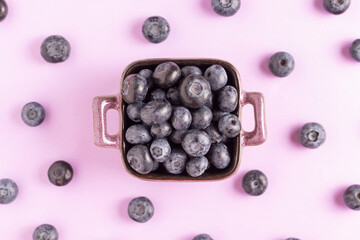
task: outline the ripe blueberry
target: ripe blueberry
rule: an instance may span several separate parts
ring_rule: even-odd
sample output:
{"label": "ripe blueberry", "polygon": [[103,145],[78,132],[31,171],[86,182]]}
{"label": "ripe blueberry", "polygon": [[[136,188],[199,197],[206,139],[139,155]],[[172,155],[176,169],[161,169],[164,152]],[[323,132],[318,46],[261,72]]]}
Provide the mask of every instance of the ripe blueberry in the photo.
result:
{"label": "ripe blueberry", "polygon": [[183,78],[187,77],[189,75],[193,74],[198,75],[202,75],[202,73],[201,69],[195,66],[186,66],[182,68],[181,69],[181,73]]}
{"label": "ripe blueberry", "polygon": [[183,141],[181,143],[183,148],[187,154],[193,157],[197,157],[205,155],[209,150],[211,145],[211,143],[210,137],[208,134],[201,130],[194,129],[189,131],[184,135]]}
{"label": "ripe blueberry", "polygon": [[225,112],[216,110],[214,111],[213,112],[213,118],[212,120],[216,122],[218,122],[222,116],[223,117],[225,115],[229,114],[229,112]]}
{"label": "ripe blueberry", "polygon": [[193,111],[192,112],[192,120],[191,127],[197,129],[203,129],[207,128],[210,124],[212,120],[213,115],[211,110],[207,107],[205,106],[200,107],[200,108]]}
{"label": "ripe blueberry", "polygon": [[350,48],[350,54],[354,60],[355,59],[356,61],[360,61],[360,39],[356,39],[352,44]]}
{"label": "ripe blueberry", "polygon": [[174,149],[171,153],[169,160],[168,160],[164,162],[164,166],[167,171],[172,174],[179,174],[183,172],[185,170],[187,158],[187,154],[181,149],[180,148],[178,149]]}
{"label": "ripe blueberry", "polygon": [[181,71],[179,67],[176,63],[172,62],[165,62],[160,64],[155,68],[155,69],[152,76],[154,80],[155,84],[161,88],[168,88],[176,84],[180,78],[181,76]]}
{"label": "ripe blueberry", "polygon": [[167,122],[165,122],[161,124],[152,125],[151,128],[151,135],[156,138],[164,138],[170,136],[172,132],[172,128],[170,124]]}
{"label": "ripe blueberry", "polygon": [[200,234],[198,235],[193,238],[193,240],[214,240],[207,234]]}
{"label": "ripe blueberry", "polygon": [[235,14],[240,8],[241,3],[240,0],[212,0],[211,2],[213,10],[218,14],[222,16],[231,16]]}
{"label": "ripe blueberry", "polygon": [[58,63],[66,61],[70,55],[71,47],[69,43],[64,37],[56,35],[54,35],[46,38],[43,42],[40,48],[40,50],[41,54],[45,61],[49,62],[50,63]]}
{"label": "ripe blueberry", "polygon": [[145,125],[141,124],[136,124],[138,125],[133,125],[129,127],[126,131],[125,137],[128,142],[132,144],[144,144],[150,142],[152,138],[148,129]]}
{"label": "ripe blueberry", "polygon": [[308,148],[314,149],[317,148],[325,142],[326,138],[326,133],[323,127],[319,123],[313,122],[309,122],[311,123],[306,123],[302,128],[300,132],[300,141],[302,145]]}
{"label": "ripe blueberry", "polygon": [[173,105],[177,105],[181,104],[181,101],[179,97],[179,93],[177,88],[169,88],[167,92],[167,96],[166,97],[169,102]]}
{"label": "ripe blueberry", "polygon": [[144,100],[148,91],[148,85],[146,79],[138,74],[130,74],[125,78],[123,83],[122,86],[121,93],[124,100],[129,104],[140,102]]}
{"label": "ripe blueberry", "polygon": [[147,125],[161,124],[167,121],[171,116],[172,111],[172,107],[170,103],[167,100],[163,99],[158,99],[148,102],[140,111],[140,117],[143,122]]}
{"label": "ripe blueberry", "polygon": [[218,123],[218,127],[219,131],[227,137],[232,138],[236,137],[240,133],[241,129],[241,124],[239,119],[236,115],[232,114],[229,114],[225,115],[221,118],[220,119]]}
{"label": "ripe blueberry", "polygon": [[143,24],[142,29],[143,36],[149,41],[153,43],[159,43],[165,40],[168,36],[170,32],[170,28],[169,24],[165,18],[158,16],[153,16],[146,19]]}
{"label": "ripe blueberry", "polygon": [[356,210],[360,210],[360,185],[352,185],[348,187],[344,193],[343,198],[346,205],[351,209]]}
{"label": "ripe blueberry", "polygon": [[51,183],[57,186],[64,186],[66,185],[72,180],[74,172],[72,167],[68,162],[59,160],[53,163],[48,170],[48,177]]}
{"label": "ripe blueberry", "polygon": [[150,93],[150,100],[163,99],[167,98],[166,97],[166,95],[165,91],[159,88],[158,88],[154,90]]}
{"label": "ripe blueberry", "polygon": [[208,168],[209,164],[208,160],[205,156],[201,156],[199,157],[191,158],[189,162],[186,165],[186,170],[188,174],[192,177],[198,177],[202,175]]}
{"label": "ripe blueberry", "polygon": [[1,179],[0,182],[0,204],[6,204],[10,203],[15,200],[18,194],[18,187],[16,183],[12,180],[10,179]]}
{"label": "ripe blueberry", "polygon": [[131,120],[135,122],[139,122],[141,121],[140,116],[140,112],[141,108],[146,104],[142,102],[136,102],[138,103],[129,104],[127,107],[127,115]]}
{"label": "ripe blueberry", "polygon": [[220,143],[223,139],[224,137],[224,135],[220,133],[217,126],[213,124],[209,124],[211,125],[209,126],[205,129],[205,131],[210,137],[211,142],[212,144],[216,143]]}
{"label": "ripe blueberry", "polygon": [[21,115],[22,119],[28,126],[32,126],[32,127],[40,125],[43,121],[45,117],[45,110],[43,107],[43,106],[36,102],[29,102],[31,103],[27,103],[22,109]]}
{"label": "ripe blueberry", "polygon": [[6,17],[8,13],[8,7],[5,1],[6,0],[0,0],[0,22],[4,20]]}
{"label": "ripe blueberry", "polygon": [[188,75],[179,85],[179,95],[180,99],[185,106],[191,108],[198,108],[205,105],[209,100],[210,97],[212,96],[211,89],[209,82],[202,76],[198,75]]}
{"label": "ripe blueberry", "polygon": [[146,80],[148,85],[148,89],[152,89],[153,88],[155,84],[154,85],[154,81],[152,77],[153,71],[152,71],[149,69],[143,69],[138,73],[141,77],[142,75]]}
{"label": "ripe blueberry", "polygon": [[169,159],[171,153],[171,149],[170,145],[166,139],[156,139],[151,143],[150,147],[150,151],[151,155],[155,161],[159,162],[163,162]]}
{"label": "ripe blueberry", "polygon": [[230,163],[231,158],[227,147],[225,144],[221,143],[216,143],[218,144],[212,144],[208,156],[209,161],[217,168],[219,169],[223,169],[227,167]]}
{"label": "ripe blueberry", "polygon": [[171,135],[170,134],[170,139],[173,143],[177,144],[181,144],[185,135],[188,131],[187,129],[183,130],[177,130],[173,131]]}
{"label": "ripe blueberry", "polygon": [[258,196],[264,193],[267,188],[268,184],[268,182],[267,178],[264,173],[258,170],[253,170],[248,172],[247,172],[243,178],[242,182],[242,186],[246,193],[253,196]]}
{"label": "ripe blueberry", "polygon": [[130,166],[137,172],[141,174],[147,174],[152,171],[153,167],[153,159],[152,159],[148,149],[145,145],[135,145],[128,151],[127,156],[127,160]]}
{"label": "ripe blueberry", "polygon": [[275,76],[280,77],[285,77],[289,75],[294,69],[295,65],[294,58],[289,53],[283,52],[278,52],[271,56],[269,60],[268,65],[270,70]]}
{"label": "ripe blueberry", "polygon": [[211,89],[213,91],[219,90],[225,86],[228,80],[228,78],[227,74],[225,70],[222,66],[215,64],[206,69],[204,76],[209,83],[210,83]]}
{"label": "ripe blueberry", "polygon": [[171,118],[172,126],[177,130],[184,130],[188,128],[191,125],[192,121],[192,116],[190,112],[187,108],[183,107],[175,107],[173,110],[172,116]]}
{"label": "ripe blueberry", "polygon": [[137,222],[141,223],[145,223],[146,222],[152,218],[154,213],[154,207],[152,203],[148,198],[144,197],[138,197],[133,199],[132,199],[128,206],[128,213],[129,217]]}
{"label": "ripe blueberry", "polygon": [[336,15],[341,14],[347,10],[349,8],[351,0],[323,0],[323,5],[326,10],[331,13]]}
{"label": "ripe blueberry", "polygon": [[58,240],[58,233],[55,227],[51,225],[47,224],[43,224],[39,226],[38,226],[33,233],[33,240]]}
{"label": "ripe blueberry", "polygon": [[227,85],[220,90],[218,97],[218,107],[221,111],[226,112],[233,112],[236,108],[238,104],[238,93],[236,89],[232,86]]}

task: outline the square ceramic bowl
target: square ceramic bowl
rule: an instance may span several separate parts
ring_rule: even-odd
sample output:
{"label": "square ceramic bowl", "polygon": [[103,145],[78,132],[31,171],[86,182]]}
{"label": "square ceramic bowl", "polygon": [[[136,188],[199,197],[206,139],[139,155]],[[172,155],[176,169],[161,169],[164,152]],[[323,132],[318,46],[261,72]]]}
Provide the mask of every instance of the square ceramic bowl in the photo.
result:
{"label": "square ceramic bowl", "polygon": [[[241,88],[240,76],[235,67],[231,64],[225,61],[216,59],[173,59],[165,58],[163,59],[147,59],[134,62],[127,66],[121,77],[120,84],[120,90],[124,80],[128,75],[136,73],[145,68],[154,70],[158,64],[169,61],[174,62],[181,68],[188,65],[198,66],[204,72],[210,65],[217,64],[223,66],[227,72],[228,78],[228,84],[233,86],[238,90],[239,103],[237,109],[232,113],[238,116],[241,122],[241,112],[243,105],[250,104],[254,106],[255,128],[250,133],[242,130],[238,136],[232,139],[227,144],[231,157],[231,162],[227,168],[220,170],[213,167],[209,168],[204,174],[196,178],[191,177],[185,172],[179,175],[173,175],[168,173],[161,167],[155,171],[145,175],[140,174],[131,168],[126,159],[127,151],[133,146],[125,141],[125,130],[134,123],[126,116],[126,108],[128,104],[122,100],[120,91],[117,94],[109,96],[99,96],[94,98],[93,105],[94,141],[97,146],[104,147],[116,148],[120,150],[122,161],[127,171],[132,175],[141,179],[146,180],[177,181],[194,181],[219,180],[224,179],[234,174],[239,166],[241,157],[241,152],[245,146],[256,145],[262,144],[266,138],[266,132],[264,112],[264,98],[262,94],[257,92],[244,92]],[[107,127],[106,114],[108,109],[115,109],[119,111],[120,117],[120,129],[118,133],[110,136],[107,132]]]}

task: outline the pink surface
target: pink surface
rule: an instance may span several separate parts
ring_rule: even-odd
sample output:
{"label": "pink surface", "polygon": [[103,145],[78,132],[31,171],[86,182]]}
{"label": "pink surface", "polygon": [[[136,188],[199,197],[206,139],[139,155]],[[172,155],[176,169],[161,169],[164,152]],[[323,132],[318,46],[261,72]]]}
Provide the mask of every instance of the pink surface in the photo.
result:
{"label": "pink surface", "polygon": [[[353,1],[347,12],[339,16],[330,15],[322,9],[322,0],[242,1],[241,9],[234,17],[226,18],[216,15],[210,7],[210,0],[135,1],[43,0],[24,1],[8,0],[9,15],[0,25],[0,53],[1,78],[0,82],[1,118],[1,139],[0,178],[8,177],[16,180],[20,192],[18,197],[12,204],[0,206],[1,239],[10,240],[31,239],[33,230],[42,223],[51,223],[58,229],[61,239],[114,240],[156,239],[191,240],[194,235],[204,232],[219,240],[247,239],[256,240],[280,240],[291,236],[306,239],[359,239],[357,232],[360,213],[346,208],[342,200],[342,193],[347,186],[360,182],[359,166],[360,115],[359,86],[360,64],[350,59],[347,50],[353,40],[360,37],[360,1]],[[265,95],[268,138],[264,145],[244,149],[240,168],[236,175],[224,181],[203,183],[179,183],[145,182],[130,176],[125,170],[117,150],[96,147],[92,140],[92,97],[117,93],[122,70],[132,61],[151,57],[213,57],[227,60],[236,66],[242,77],[242,88],[247,91],[259,91]],[[71,57],[66,62],[54,65],[45,62],[40,55],[39,50],[42,40],[53,34],[63,35],[72,45]],[[162,15],[171,24],[171,33],[166,41],[157,45],[147,42],[141,35],[142,21],[152,15]],[[314,151],[299,146],[296,136],[299,126],[310,121],[320,122],[326,129],[327,139],[324,145]],[[296,69],[289,77],[281,79],[272,76],[267,69],[267,59],[275,51],[288,51],[295,57]],[[148,196],[155,206],[155,216],[148,222],[140,225],[127,217],[127,203],[136,196]],[[241,187],[242,176],[250,169],[258,169],[268,175],[269,188],[262,196],[252,197],[245,194]],[[75,175],[72,182],[65,187],[55,187],[47,180],[47,169],[55,161],[61,159],[69,162],[74,166]],[[35,128],[27,127],[20,118],[21,107],[29,101],[37,101],[45,107],[47,115],[43,124]],[[243,118],[244,129],[251,130],[254,120],[249,107]],[[117,132],[116,115],[113,111],[109,116],[112,132]]]}

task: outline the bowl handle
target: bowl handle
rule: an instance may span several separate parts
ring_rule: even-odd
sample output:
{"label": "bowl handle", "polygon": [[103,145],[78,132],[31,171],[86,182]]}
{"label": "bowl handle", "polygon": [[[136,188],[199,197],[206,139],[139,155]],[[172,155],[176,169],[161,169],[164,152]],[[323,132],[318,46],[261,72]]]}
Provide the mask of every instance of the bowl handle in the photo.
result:
{"label": "bowl handle", "polygon": [[247,104],[251,104],[254,108],[255,126],[254,130],[250,132],[243,131],[242,138],[243,136],[243,142],[245,146],[253,146],[261,144],[265,142],[266,136],[265,116],[264,103],[264,97],[262,93],[256,92],[247,92],[243,91],[242,93],[241,106],[243,106]]}
{"label": "bowl handle", "polygon": [[116,94],[111,96],[99,96],[94,98],[92,103],[93,111],[93,127],[94,139],[95,145],[102,147],[120,148],[120,137],[121,137],[119,132],[114,135],[109,135],[107,132],[107,127],[106,114],[109,109],[113,109],[120,110],[119,105],[119,98]]}

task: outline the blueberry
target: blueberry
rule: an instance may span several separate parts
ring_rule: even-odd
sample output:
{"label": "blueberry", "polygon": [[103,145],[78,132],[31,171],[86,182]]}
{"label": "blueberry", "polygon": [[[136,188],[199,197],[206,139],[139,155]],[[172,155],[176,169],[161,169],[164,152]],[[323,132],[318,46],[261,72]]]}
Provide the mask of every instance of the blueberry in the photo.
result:
{"label": "blueberry", "polygon": [[8,7],[5,1],[4,0],[0,0],[0,22],[4,20],[6,17],[8,13]]}
{"label": "blueberry", "polygon": [[203,129],[207,128],[210,124],[212,120],[213,115],[211,110],[208,107],[204,106],[194,111],[192,111],[192,120],[191,127],[197,129]]}
{"label": "blueberry", "polygon": [[242,186],[246,193],[253,196],[258,196],[264,193],[267,188],[268,184],[268,182],[267,178],[264,173],[258,170],[253,170],[248,172],[244,175],[244,176],[242,180]]}
{"label": "blueberry", "polygon": [[121,93],[124,100],[129,104],[140,102],[144,100],[148,91],[148,87],[146,79],[138,74],[129,74],[124,80],[123,85],[122,83]]}
{"label": "blueberry", "polygon": [[283,52],[278,52],[271,56],[269,60],[268,65],[270,70],[275,76],[280,77],[285,77],[287,76],[294,70],[295,64],[293,57],[289,53]]}
{"label": "blueberry", "polygon": [[205,131],[210,137],[211,142],[212,144],[216,143],[220,143],[224,138],[224,135],[219,131],[217,126],[213,124],[210,124],[205,130]]}
{"label": "blueberry", "polygon": [[166,95],[165,91],[159,88],[158,88],[154,90],[150,93],[150,100],[162,99],[166,99]]}
{"label": "blueberry", "polygon": [[201,156],[199,157],[191,158],[187,164],[186,165],[186,170],[188,174],[192,177],[198,177],[200,176],[208,169],[209,163],[207,158],[203,156]]}
{"label": "blueberry", "polygon": [[167,92],[167,96],[166,97],[169,102],[173,105],[177,105],[181,104],[181,101],[179,97],[179,93],[177,88],[169,88]]}
{"label": "blueberry", "polygon": [[211,93],[209,97],[204,106],[208,107],[210,109],[214,108],[213,107],[213,94]]}
{"label": "blueberry", "polygon": [[207,234],[200,234],[198,235],[193,238],[193,240],[214,240]]}
{"label": "blueberry", "polygon": [[32,127],[40,125],[43,121],[45,117],[45,110],[43,107],[43,106],[36,102],[29,102],[31,103],[27,103],[22,109],[21,115],[22,119],[28,126],[32,126]]}
{"label": "blueberry", "polygon": [[216,110],[214,111],[213,112],[213,118],[212,120],[216,122],[218,122],[222,116],[223,117],[225,115],[229,114],[229,112],[225,112]]}
{"label": "blueberry", "polygon": [[177,130],[173,131],[171,135],[170,134],[170,139],[173,143],[177,144],[181,144],[185,135],[188,131],[187,129],[183,130]]}
{"label": "blueberry", "polygon": [[288,238],[285,240],[299,240],[301,239],[295,238]]}
{"label": "blueberry", "polygon": [[212,94],[209,82],[202,76],[198,75],[188,75],[179,85],[179,95],[180,99],[185,106],[191,108],[198,108],[204,106],[209,100],[209,99],[212,95]]}
{"label": "blueberry", "polygon": [[58,63],[66,61],[70,55],[71,47],[69,43],[64,37],[56,35],[54,35],[46,38],[43,42],[40,48],[41,54],[45,61],[49,62],[50,63]]}
{"label": "blueberry", "polygon": [[148,102],[140,111],[140,117],[143,122],[147,125],[161,124],[167,121],[171,116],[172,111],[172,107],[170,103],[167,100],[163,99],[158,99]]}
{"label": "blueberry", "polygon": [[347,10],[349,8],[351,0],[323,0],[323,5],[326,10],[331,13],[336,15],[341,14]]}
{"label": "blueberry", "polygon": [[143,24],[142,29],[143,36],[149,41],[153,43],[159,43],[167,39],[168,36],[170,32],[170,28],[169,24],[165,18],[158,16],[153,16],[146,19]]}
{"label": "blueberry", "polygon": [[360,61],[360,39],[356,39],[352,44],[350,48],[350,54],[354,60],[355,59],[356,61]]}
{"label": "blueberry", "polygon": [[142,70],[138,73],[139,75],[144,77],[146,80],[148,85],[148,89],[152,89],[153,88],[155,84],[154,85],[154,81],[152,77],[153,71],[152,71],[149,69],[144,69]]}
{"label": "blueberry", "polygon": [[211,89],[213,91],[219,90],[225,86],[228,80],[228,78],[227,74],[225,70],[222,66],[215,64],[206,69],[204,76],[209,83],[210,83]]}
{"label": "blueberry", "polygon": [[182,130],[186,129],[191,125],[192,121],[192,116],[190,112],[187,108],[183,107],[175,107],[173,110],[172,116],[171,118],[172,126],[177,130]]}
{"label": "blueberry", "polygon": [[219,119],[218,125],[219,131],[227,137],[232,138],[236,137],[240,133],[241,129],[241,124],[239,119],[236,115],[232,114],[228,114]]}
{"label": "blueberry", "polygon": [[233,16],[240,8],[241,3],[240,0],[212,0],[211,2],[213,10],[218,14],[222,16]]}
{"label": "blueberry", "polygon": [[164,162],[164,166],[167,171],[168,172],[172,174],[179,174],[183,172],[185,170],[187,158],[187,154],[181,149],[180,148],[178,149],[174,149],[171,153],[169,160],[168,160]]}
{"label": "blueberry", "polygon": [[125,137],[127,141],[131,144],[144,144],[150,142],[152,138],[148,129],[142,124],[136,124],[138,125],[133,125],[129,127],[126,131]]}
{"label": "blueberry", "polygon": [[138,103],[129,104],[127,107],[127,115],[131,120],[135,122],[139,122],[141,121],[140,116],[140,112],[141,108],[146,104],[142,102],[138,102]]}
{"label": "blueberry", "polygon": [[197,157],[205,155],[209,150],[211,145],[211,143],[210,137],[208,134],[201,130],[194,129],[189,131],[184,135],[183,141],[181,143],[183,148],[187,154],[193,157]]}
{"label": "blueberry", "polygon": [[152,171],[153,167],[153,159],[152,159],[148,149],[145,145],[135,145],[128,151],[127,156],[127,160],[130,166],[137,172],[141,174],[147,174]]}
{"label": "blueberry", "polygon": [[167,122],[165,122],[161,124],[152,125],[151,128],[151,135],[156,138],[164,138],[170,136],[172,132],[172,128],[170,124]]}
{"label": "blueberry", "polygon": [[186,66],[182,68],[181,69],[181,73],[184,78],[188,76],[189,75],[193,74],[198,75],[202,75],[202,73],[201,69],[195,66]]}
{"label": "blueberry", "polygon": [[181,71],[179,67],[176,63],[172,62],[165,62],[160,64],[155,68],[155,69],[152,76],[153,76],[155,84],[161,88],[168,88],[176,84],[180,78],[181,76]]}
{"label": "blueberry", "polygon": [[300,132],[300,141],[302,145],[308,148],[313,149],[317,148],[325,142],[326,138],[326,134],[324,129],[323,126],[318,123],[314,122],[310,122],[305,124],[302,128]]}
{"label": "blueberry", "polygon": [[138,197],[133,199],[132,199],[128,206],[128,213],[129,217],[137,222],[141,223],[145,223],[146,222],[152,218],[154,213],[154,207],[152,203],[148,198],[144,197]]}
{"label": "blueberry", "polygon": [[360,185],[352,185],[348,187],[344,193],[343,198],[346,205],[351,209],[356,210],[360,210]]}
{"label": "blueberry", "polygon": [[161,164],[157,161],[153,161],[153,167],[151,171],[152,172],[156,171],[159,167],[160,165]]}
{"label": "blueberry", "polygon": [[238,98],[238,93],[236,89],[232,86],[228,86],[230,85],[223,87],[220,91],[218,97],[218,107],[221,111],[228,112],[233,112],[236,108],[238,104],[239,99]]}
{"label": "blueberry", "polygon": [[72,167],[68,162],[59,160],[53,163],[48,170],[48,177],[51,183],[57,186],[64,186],[66,185],[72,180],[74,172]]}
{"label": "blueberry", "polygon": [[58,240],[58,233],[55,227],[51,225],[47,224],[42,224],[36,228],[33,234],[33,240]]}
{"label": "blueberry", "polygon": [[208,156],[209,161],[217,168],[219,169],[223,169],[227,167],[230,163],[230,155],[228,149],[226,145],[222,143],[218,143],[216,144],[212,144]]}
{"label": "blueberry", "polygon": [[0,182],[0,204],[6,204],[10,203],[15,200],[18,194],[18,187],[16,183],[12,180],[10,179],[1,179]]}
{"label": "blueberry", "polygon": [[155,161],[162,162],[163,162],[169,159],[171,153],[171,149],[170,145],[166,139],[156,139],[151,143],[150,147],[150,151],[151,155]]}

